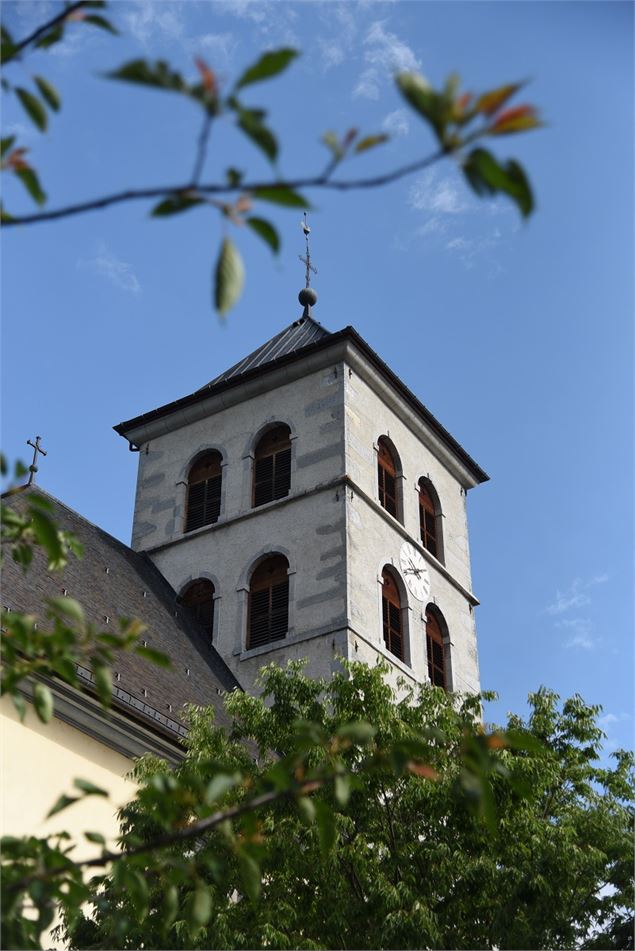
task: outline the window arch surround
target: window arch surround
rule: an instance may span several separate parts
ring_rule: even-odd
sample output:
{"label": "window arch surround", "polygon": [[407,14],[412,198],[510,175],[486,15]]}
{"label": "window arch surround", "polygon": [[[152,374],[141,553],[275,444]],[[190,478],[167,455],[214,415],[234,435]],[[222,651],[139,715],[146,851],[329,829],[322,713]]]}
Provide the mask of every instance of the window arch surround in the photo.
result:
{"label": "window arch surround", "polygon": [[185,521],[185,534],[207,525],[216,523],[220,515],[221,507],[223,456],[218,450],[207,450],[196,457],[190,466],[187,478],[186,512]]}
{"label": "window arch surround", "polygon": [[403,523],[402,485],[403,475],[399,456],[391,440],[383,434],[377,441],[377,463],[378,497],[381,506],[393,516]]}
{"label": "window arch surround", "polygon": [[186,609],[190,617],[213,638],[214,628],[214,614],[215,588],[213,583],[207,578],[198,578],[188,583],[183,588],[179,597],[180,602]]}
{"label": "window arch surround", "polygon": [[286,638],[289,632],[289,563],[286,557],[278,552],[270,555],[256,565],[250,576],[247,625],[247,650],[258,648]]}
{"label": "window arch surround", "polygon": [[252,507],[258,507],[272,501],[283,498],[289,495],[291,483],[291,471],[292,439],[290,427],[285,423],[275,423],[267,428],[259,437],[255,445],[253,455]]}
{"label": "window arch surround", "polygon": [[387,651],[405,663],[409,663],[407,637],[407,629],[408,607],[401,580],[391,566],[384,566],[381,575],[382,631],[384,645]]}
{"label": "window arch surround", "polygon": [[425,616],[426,622],[426,647],[428,674],[431,684],[447,691],[451,690],[450,661],[450,642],[448,628],[442,613],[435,604],[431,603],[426,606]]}
{"label": "window arch surround", "polygon": [[417,491],[418,495],[420,536],[422,545],[440,562],[444,564],[443,529],[443,517],[439,498],[433,484],[428,477],[421,477],[418,481]]}

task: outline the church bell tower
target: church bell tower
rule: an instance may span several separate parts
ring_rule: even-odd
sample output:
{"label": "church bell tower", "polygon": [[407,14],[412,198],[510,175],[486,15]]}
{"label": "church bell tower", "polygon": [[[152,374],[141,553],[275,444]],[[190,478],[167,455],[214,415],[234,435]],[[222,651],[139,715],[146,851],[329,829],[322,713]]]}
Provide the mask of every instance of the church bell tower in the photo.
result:
{"label": "church bell tower", "polygon": [[252,693],[260,666],[306,657],[308,674],[329,677],[339,668],[340,657],[374,664],[380,657],[388,662],[391,682],[430,683],[458,692],[479,691],[479,678],[468,541],[466,492],[489,477],[350,325],[330,334],[311,315],[318,298],[309,281],[312,272],[306,221],[306,286],[299,294],[303,315],[246,357],[191,394],[114,427],[140,453],[132,547],[147,554],[179,594],[177,610],[193,613],[242,686]]}

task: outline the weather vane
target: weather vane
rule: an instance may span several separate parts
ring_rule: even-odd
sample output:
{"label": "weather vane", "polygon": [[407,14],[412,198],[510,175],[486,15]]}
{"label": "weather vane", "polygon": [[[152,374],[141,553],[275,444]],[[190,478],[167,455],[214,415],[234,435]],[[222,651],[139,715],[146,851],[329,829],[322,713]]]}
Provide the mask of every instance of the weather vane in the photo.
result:
{"label": "weather vane", "polygon": [[29,477],[27,485],[31,485],[34,481],[35,474],[38,471],[37,460],[38,453],[46,457],[47,453],[40,445],[41,436],[36,436],[35,443],[29,439],[26,443],[34,449],[33,458],[33,462],[29,468]]}
{"label": "weather vane", "polygon": [[310,276],[311,272],[317,275],[317,269],[311,264],[309,240],[310,230],[307,220],[307,212],[304,212],[303,220],[300,223],[305,237],[306,245],[306,256],[298,255],[301,262],[305,264],[306,269],[305,280],[306,280],[305,287],[310,288]]}

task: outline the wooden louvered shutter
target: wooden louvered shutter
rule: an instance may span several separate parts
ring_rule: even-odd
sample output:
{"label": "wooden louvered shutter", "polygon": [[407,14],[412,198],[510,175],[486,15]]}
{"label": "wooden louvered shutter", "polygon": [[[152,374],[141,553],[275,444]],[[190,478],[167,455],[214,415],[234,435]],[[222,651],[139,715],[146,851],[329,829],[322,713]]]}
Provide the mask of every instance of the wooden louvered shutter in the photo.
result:
{"label": "wooden louvered shutter", "polygon": [[291,449],[289,428],[285,426],[280,426],[265,434],[256,447],[254,469],[254,484],[253,503],[255,507],[288,496],[290,489],[291,465]]}
{"label": "wooden louvered shutter", "polygon": [[249,600],[248,648],[258,647],[285,637],[288,630],[289,583],[288,574],[288,564],[284,556],[274,556],[263,563],[256,569],[251,580]]}
{"label": "wooden louvered shutter", "polygon": [[403,661],[403,636],[402,632],[401,603],[398,589],[395,580],[389,572],[385,571],[382,576],[383,583],[382,592],[382,610],[384,642],[388,650]]}
{"label": "wooden louvered shutter", "polygon": [[380,441],[378,451],[378,491],[380,504],[392,515],[397,517],[397,473],[393,457],[385,444]]}
{"label": "wooden louvered shutter", "polygon": [[208,524],[216,523],[220,514],[222,480],[221,455],[215,452],[207,454],[192,467],[188,481],[187,512],[185,532],[189,532]]}
{"label": "wooden louvered shutter", "polygon": [[442,632],[438,621],[433,612],[427,610],[426,615],[426,639],[428,671],[430,682],[435,685],[447,690],[447,684],[445,668],[445,650]]}
{"label": "wooden louvered shutter", "polygon": [[420,484],[419,491],[420,534],[423,546],[436,557],[438,552],[435,507],[430,495],[423,484]]}
{"label": "wooden louvered shutter", "polygon": [[213,632],[214,606],[214,585],[206,579],[199,579],[191,584],[180,599],[192,618],[211,636]]}

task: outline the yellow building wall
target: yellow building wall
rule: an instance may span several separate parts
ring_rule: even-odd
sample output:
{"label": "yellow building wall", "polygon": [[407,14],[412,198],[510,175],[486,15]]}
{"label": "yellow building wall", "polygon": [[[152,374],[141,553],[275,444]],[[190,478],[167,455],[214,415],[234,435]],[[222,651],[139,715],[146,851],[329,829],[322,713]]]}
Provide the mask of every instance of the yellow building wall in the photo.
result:
{"label": "yellow building wall", "polygon": [[[115,812],[133,796],[136,785],[125,777],[133,765],[132,761],[54,717],[48,724],[41,724],[29,703],[25,720],[22,724],[9,697],[0,699],[0,791],[1,795],[0,826],[2,834],[20,836],[29,834],[40,837],[64,830],[69,831],[78,845],[74,858],[88,858],[101,852],[100,847],[87,842],[83,837],[85,831],[99,831],[112,847],[119,830]],[[84,778],[109,792],[109,798],[92,796],[69,807],[48,820],[44,817],[61,794],[81,794],[72,788],[74,778]]]}

